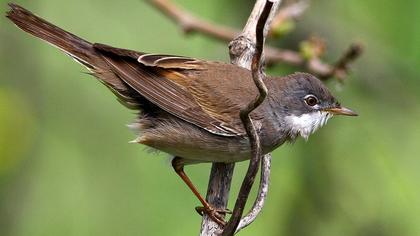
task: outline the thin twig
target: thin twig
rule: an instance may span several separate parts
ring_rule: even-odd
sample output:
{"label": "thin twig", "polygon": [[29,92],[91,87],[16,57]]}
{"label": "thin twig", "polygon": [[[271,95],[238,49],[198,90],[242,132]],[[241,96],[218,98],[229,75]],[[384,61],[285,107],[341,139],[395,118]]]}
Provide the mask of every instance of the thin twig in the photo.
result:
{"label": "thin twig", "polygon": [[319,78],[322,79],[326,79],[332,76],[335,76],[339,81],[343,81],[346,75],[348,74],[349,70],[349,65],[360,56],[363,51],[363,46],[359,43],[353,43],[338,60],[329,72],[329,73],[324,75]]}
{"label": "thin twig", "polygon": [[264,155],[261,161],[261,172],[260,183],[257,197],[251,209],[247,214],[247,215],[242,218],[238,225],[235,233],[239,232],[242,229],[246,227],[252,223],[256,218],[262,210],[265,203],[265,200],[268,193],[270,179],[271,161],[271,154],[268,154]]}
{"label": "thin twig", "polygon": [[[232,40],[239,35],[239,31],[233,28],[219,25],[204,20],[194,16],[176,5],[169,0],[149,0],[150,3],[178,24],[186,34],[196,32],[227,42]],[[337,69],[337,64],[331,65],[323,61],[319,58],[312,58],[308,59],[303,56],[301,52],[273,47],[269,47],[265,46],[265,60],[268,65],[283,63],[290,65],[304,68],[311,73],[323,80],[327,80],[333,77],[336,77],[341,80],[346,76],[349,70]],[[350,60],[346,59],[341,61],[346,63],[340,67],[342,68],[348,68],[351,63],[361,54],[362,50],[361,50]],[[297,15],[284,10],[282,14],[294,17]],[[304,12],[303,4],[302,3],[299,15]],[[347,58],[348,54],[344,54],[341,58]],[[295,8],[286,8],[287,9],[295,10]],[[359,48],[363,48],[359,45],[355,44]]]}
{"label": "thin twig", "polygon": [[[223,181],[230,183],[232,177],[232,173],[233,167],[227,171],[223,169],[224,165],[234,165],[232,164],[224,164],[220,163],[218,164],[213,164],[212,172],[207,196],[209,203],[213,204],[212,200],[216,198],[221,198],[227,200],[229,191],[225,189],[220,189],[216,188],[218,179],[223,179]],[[245,41],[249,41],[252,45],[248,47],[243,48],[242,52],[246,54],[249,52],[252,56],[255,51],[255,30],[258,19],[262,11],[264,6],[265,0],[257,0],[251,13],[246,26],[240,36]],[[209,236],[220,235],[222,230],[219,225],[216,224],[204,216],[202,224],[201,236]],[[233,63],[244,68],[251,69],[252,57],[248,60],[244,60],[240,62],[236,63],[234,59],[232,62]],[[272,12],[266,22],[270,22],[279,6],[281,0],[279,0],[274,4]],[[219,205],[218,209],[219,208],[223,209],[227,206],[225,201],[224,205]],[[241,44],[241,40],[237,40],[237,44]],[[245,30],[249,28],[254,30]],[[267,33],[265,29],[264,35]],[[217,200],[215,203],[218,204]],[[263,184],[268,186],[268,184]],[[269,171],[265,173],[269,173]]]}
{"label": "thin twig", "polygon": [[262,151],[259,137],[252,120],[249,115],[254,110],[263,103],[268,93],[268,90],[263,81],[264,76],[260,69],[261,58],[264,44],[264,29],[272,8],[274,2],[267,0],[260,16],[255,30],[256,34],[256,43],[255,47],[256,49],[252,61],[252,76],[255,84],[258,89],[259,93],[256,99],[249,104],[246,108],[240,111],[240,118],[247,132],[251,146],[251,154],[252,154],[247,172],[240,189],[231,218],[225,227],[222,235],[229,236],[234,234],[241,219],[246,202],[255,179],[255,176],[258,170],[258,165],[261,159]]}

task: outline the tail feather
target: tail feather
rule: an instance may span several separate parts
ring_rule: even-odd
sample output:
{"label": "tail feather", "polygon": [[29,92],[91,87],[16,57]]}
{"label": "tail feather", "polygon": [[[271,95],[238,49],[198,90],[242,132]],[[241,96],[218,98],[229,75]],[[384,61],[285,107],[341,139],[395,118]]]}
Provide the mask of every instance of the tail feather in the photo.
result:
{"label": "tail feather", "polygon": [[9,3],[11,10],[7,12],[6,16],[12,21],[21,29],[47,42],[60,49],[90,69],[94,69],[101,64],[101,60],[97,54],[95,53],[91,43],[52,24],[37,16],[31,12],[18,5],[13,3]]}
{"label": "tail feather", "polygon": [[24,31],[29,33],[38,38],[39,38],[60,49],[90,70],[92,75],[96,77],[114,92],[129,100],[128,95],[130,88],[113,73],[106,62],[93,46],[93,44],[48,22],[22,7],[13,3],[9,3],[10,9],[6,15],[17,26]]}

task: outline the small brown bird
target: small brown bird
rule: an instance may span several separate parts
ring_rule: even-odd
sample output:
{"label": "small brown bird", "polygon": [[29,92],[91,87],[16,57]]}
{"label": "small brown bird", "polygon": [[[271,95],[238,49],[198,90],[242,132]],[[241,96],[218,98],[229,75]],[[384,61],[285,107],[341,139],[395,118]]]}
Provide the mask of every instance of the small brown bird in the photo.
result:
{"label": "small brown bird", "polygon": [[[178,56],[143,53],[86,41],[36,16],[29,11],[15,4],[9,4],[11,9],[6,16],[23,30],[57,47],[86,67],[96,78],[110,89],[126,107],[140,111],[137,120],[129,127],[137,132],[138,136],[133,142],[143,144],[170,154],[174,156],[172,163],[175,170],[203,204],[202,210],[218,223],[223,224],[223,218],[203,198],[183,171],[183,165],[206,162],[235,162],[251,159],[250,144],[238,112],[257,96],[258,92],[253,82],[251,72],[235,65],[218,62],[200,60]],[[266,100],[251,115],[259,134],[264,153],[270,152],[287,141],[292,141],[301,136],[307,139],[309,135],[325,124],[334,115],[357,115],[352,111],[341,106],[321,81],[309,74],[296,73],[285,77],[267,77],[265,81],[269,92]]]}

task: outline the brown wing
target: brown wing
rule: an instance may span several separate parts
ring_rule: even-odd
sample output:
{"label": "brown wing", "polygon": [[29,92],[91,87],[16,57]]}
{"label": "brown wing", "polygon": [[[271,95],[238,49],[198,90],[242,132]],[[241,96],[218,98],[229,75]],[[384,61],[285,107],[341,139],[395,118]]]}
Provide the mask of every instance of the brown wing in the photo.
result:
{"label": "brown wing", "polygon": [[215,134],[226,136],[236,136],[246,134],[239,118],[239,110],[255,97],[257,93],[255,86],[252,82],[250,71],[228,64],[202,61],[190,58],[167,55],[153,54],[145,54],[129,50],[115,48],[100,44],[95,44],[94,47],[100,52],[116,74],[126,83],[151,102],[168,112],[184,120],[207,130]]}

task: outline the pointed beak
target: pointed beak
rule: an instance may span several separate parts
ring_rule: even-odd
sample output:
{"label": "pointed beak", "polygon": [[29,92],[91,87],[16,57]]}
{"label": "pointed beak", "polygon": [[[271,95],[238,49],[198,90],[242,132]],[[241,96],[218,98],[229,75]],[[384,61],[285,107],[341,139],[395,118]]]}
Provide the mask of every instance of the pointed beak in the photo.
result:
{"label": "pointed beak", "polygon": [[343,107],[339,106],[341,107],[328,108],[324,110],[334,115],[338,115],[353,116],[357,116],[359,115],[355,112],[347,108]]}

